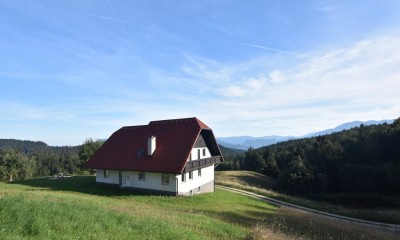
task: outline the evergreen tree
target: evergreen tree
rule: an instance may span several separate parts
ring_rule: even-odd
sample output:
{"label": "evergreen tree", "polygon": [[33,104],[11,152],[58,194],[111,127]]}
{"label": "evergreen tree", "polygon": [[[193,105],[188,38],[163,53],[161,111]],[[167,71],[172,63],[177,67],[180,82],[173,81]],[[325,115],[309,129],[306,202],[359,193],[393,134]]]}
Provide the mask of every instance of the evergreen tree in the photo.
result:
{"label": "evergreen tree", "polygon": [[247,170],[254,171],[261,173],[264,171],[266,166],[264,160],[260,154],[256,151],[253,149],[251,148],[246,152],[244,162],[245,160],[245,165]]}

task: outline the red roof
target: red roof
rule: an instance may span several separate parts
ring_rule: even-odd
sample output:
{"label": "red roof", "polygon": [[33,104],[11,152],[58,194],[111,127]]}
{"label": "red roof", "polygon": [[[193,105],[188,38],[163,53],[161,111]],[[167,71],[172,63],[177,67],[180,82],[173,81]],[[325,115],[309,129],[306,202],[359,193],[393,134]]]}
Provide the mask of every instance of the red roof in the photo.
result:
{"label": "red roof", "polygon": [[[197,118],[187,118],[183,119],[179,119],[152,121],[147,125],[133,126],[123,127],[111,135],[111,136],[93,156],[89,160],[86,164],[86,168],[99,169],[132,170],[139,171],[158,172],[181,173],[183,170],[190,153],[199,135],[206,136],[206,141],[212,156],[222,156],[211,129]],[[152,156],[147,156],[147,141],[150,136],[156,136],[156,148]]]}

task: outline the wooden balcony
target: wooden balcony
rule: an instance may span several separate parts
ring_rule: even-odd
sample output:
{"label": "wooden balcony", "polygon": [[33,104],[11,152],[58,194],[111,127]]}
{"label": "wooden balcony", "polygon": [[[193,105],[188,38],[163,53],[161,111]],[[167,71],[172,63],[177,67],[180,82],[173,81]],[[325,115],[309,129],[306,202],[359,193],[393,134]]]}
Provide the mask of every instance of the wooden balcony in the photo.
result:
{"label": "wooden balcony", "polygon": [[216,164],[221,162],[221,156],[215,156],[213,157],[196,160],[188,161],[185,166],[184,171],[185,172],[187,172],[195,170]]}

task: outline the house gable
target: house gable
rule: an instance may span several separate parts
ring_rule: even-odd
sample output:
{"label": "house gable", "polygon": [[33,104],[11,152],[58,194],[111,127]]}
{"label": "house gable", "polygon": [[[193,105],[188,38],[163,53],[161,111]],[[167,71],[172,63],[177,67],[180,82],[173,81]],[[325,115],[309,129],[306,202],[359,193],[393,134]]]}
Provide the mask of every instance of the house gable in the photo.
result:
{"label": "house gable", "polygon": [[207,147],[207,146],[203,137],[202,134],[200,134],[197,139],[194,145],[194,148],[200,148]]}

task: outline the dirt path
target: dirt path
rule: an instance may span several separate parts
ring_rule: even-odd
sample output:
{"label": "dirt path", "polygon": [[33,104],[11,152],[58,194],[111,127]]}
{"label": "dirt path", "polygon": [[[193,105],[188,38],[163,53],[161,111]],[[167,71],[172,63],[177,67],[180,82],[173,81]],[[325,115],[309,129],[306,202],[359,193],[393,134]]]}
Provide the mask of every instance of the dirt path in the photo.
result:
{"label": "dirt path", "polygon": [[229,187],[218,185],[216,185],[217,188],[226,190],[247,196],[262,200],[269,203],[281,206],[292,208],[303,211],[309,212],[330,218],[355,224],[359,225],[363,225],[369,227],[373,227],[379,229],[383,229],[400,233],[400,225],[394,224],[389,224],[358,219],[344,216],[330,213],[317,210],[297,205],[270,198],[265,196],[246,191]]}

